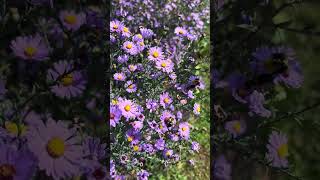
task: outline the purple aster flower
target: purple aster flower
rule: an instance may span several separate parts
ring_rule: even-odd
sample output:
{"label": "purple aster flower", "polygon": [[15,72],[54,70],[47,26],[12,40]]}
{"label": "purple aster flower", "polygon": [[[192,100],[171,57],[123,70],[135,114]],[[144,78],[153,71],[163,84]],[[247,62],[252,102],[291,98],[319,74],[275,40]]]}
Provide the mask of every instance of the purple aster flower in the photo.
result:
{"label": "purple aster flower", "polygon": [[29,126],[27,134],[28,144],[30,151],[34,153],[39,161],[39,170],[45,170],[47,175],[52,177],[57,180],[63,178],[69,178],[80,173],[79,165],[81,162],[83,155],[81,145],[79,145],[78,139],[75,135],[76,131],[75,129],[68,129],[68,124],[62,121],[57,122],[50,118],[45,123],[39,122],[37,126]]}
{"label": "purple aster flower", "polygon": [[130,32],[129,28],[128,28],[124,26],[122,26],[121,33],[122,31],[122,36],[126,37],[130,37],[131,36],[131,32]]}
{"label": "purple aster flower", "polygon": [[186,29],[182,27],[176,27],[174,31],[176,35],[181,36],[179,37],[183,37],[187,36],[188,33]]}
{"label": "purple aster flower", "polygon": [[150,29],[144,28],[140,28],[140,32],[143,37],[143,38],[147,39],[151,38],[154,34],[154,32]]}
{"label": "purple aster flower", "polygon": [[170,134],[169,136],[170,140],[173,140],[171,141],[177,142],[179,140],[179,136],[176,134]]}
{"label": "purple aster flower", "polygon": [[72,97],[75,97],[81,95],[85,89],[86,81],[82,72],[74,70],[73,65],[69,63],[66,61],[61,61],[53,64],[53,68],[48,70],[47,79],[52,82],[55,82],[55,85],[51,86],[51,90],[56,96],[69,99]]}
{"label": "purple aster flower", "polygon": [[193,141],[191,147],[192,150],[198,152],[199,152],[200,146],[201,145],[197,142]]}
{"label": "purple aster flower", "polygon": [[151,47],[148,52],[148,59],[151,61],[156,61],[163,60],[164,58],[163,52],[161,48],[159,47]]}
{"label": "purple aster flower", "polygon": [[135,72],[137,69],[137,65],[131,64],[128,66],[129,71],[131,72]]}
{"label": "purple aster flower", "polygon": [[145,45],[143,41],[138,42],[136,43],[137,51],[140,52],[141,52],[145,49]]}
{"label": "purple aster flower", "polygon": [[130,80],[131,81],[127,81],[125,84],[125,87],[127,92],[132,93],[137,91],[137,87],[136,84],[132,83],[134,82]]}
{"label": "purple aster flower", "polygon": [[48,58],[49,51],[48,47],[45,42],[39,34],[37,34],[33,36],[22,36],[18,37],[14,40],[11,41],[11,43],[10,47],[15,55],[16,56],[25,60],[33,60],[40,61],[44,60]]}
{"label": "purple aster flower", "polygon": [[143,127],[143,122],[139,121],[133,121],[131,124],[134,130],[136,131],[140,131]]}
{"label": "purple aster flower", "polygon": [[160,105],[164,108],[168,107],[173,101],[171,97],[170,97],[168,92],[166,92],[160,95]]}
{"label": "purple aster flower", "polygon": [[269,137],[269,143],[267,146],[268,152],[266,156],[266,157],[272,164],[272,166],[281,168],[285,168],[288,167],[288,162],[287,157],[289,156],[288,147],[288,142],[287,138],[284,134],[273,131]]}
{"label": "purple aster flower", "polygon": [[180,137],[186,140],[187,140],[189,139],[190,131],[189,123],[187,122],[183,122],[179,124],[179,133]]}
{"label": "purple aster flower", "polygon": [[121,64],[124,63],[125,63],[129,60],[129,56],[127,55],[121,55],[117,58],[117,62]]}
{"label": "purple aster flower", "polygon": [[141,42],[142,41],[143,43],[143,36],[141,34],[137,34],[132,37],[133,42],[138,43],[136,42]]}
{"label": "purple aster flower", "polygon": [[165,60],[160,60],[156,61],[156,68],[166,73],[170,73],[173,72],[173,68],[174,66],[173,62],[169,59]]}
{"label": "purple aster flower", "polygon": [[233,121],[228,121],[225,125],[225,129],[235,138],[244,133],[246,129],[246,123],[242,120],[231,120]]}
{"label": "purple aster flower", "polygon": [[91,137],[87,137],[84,141],[82,145],[83,147],[83,155],[88,158],[88,157],[93,160],[101,160],[105,158],[106,150],[106,144],[101,142],[102,141],[98,138]]}
{"label": "purple aster flower", "polygon": [[127,119],[131,119],[136,118],[136,117],[138,113],[137,105],[133,102],[131,100],[121,99],[118,103],[118,107],[121,111],[123,116],[127,118]]}
{"label": "purple aster flower", "polygon": [[119,81],[125,81],[126,79],[126,75],[125,74],[121,72],[122,73],[116,73],[113,75],[114,79],[114,80]]}
{"label": "purple aster flower", "polygon": [[34,155],[29,151],[25,149],[17,150],[17,148],[11,145],[5,144],[0,143],[0,179],[5,180],[27,180],[32,179],[32,177],[36,169],[37,163],[37,161]]}
{"label": "purple aster flower", "polygon": [[129,129],[126,133],[127,140],[130,142],[139,141],[141,139],[141,135],[140,132],[136,131],[133,129]]}
{"label": "purple aster flower", "polygon": [[59,16],[61,21],[66,28],[67,29],[73,31],[74,31],[78,30],[82,25],[86,23],[86,15],[83,13],[76,13],[75,11],[71,10],[72,11],[68,11],[62,10],[64,11],[61,11]]}
{"label": "purple aster flower", "polygon": [[173,155],[173,150],[169,149],[167,149],[163,151],[163,157],[166,159],[168,159],[172,157]]}
{"label": "purple aster flower", "polygon": [[231,167],[230,163],[227,162],[226,158],[222,155],[220,155],[214,162],[214,177],[218,180],[231,180]]}
{"label": "purple aster flower", "polygon": [[157,110],[159,106],[156,100],[148,99],[147,98],[146,107],[146,108],[150,110],[150,112],[156,111]]}
{"label": "purple aster flower", "polygon": [[136,45],[132,42],[131,41],[128,41],[124,42],[122,49],[126,51],[125,52],[130,54],[131,55],[136,55],[138,53]]}
{"label": "purple aster flower", "polygon": [[292,60],[288,62],[288,69],[284,72],[278,75],[274,80],[275,83],[283,83],[289,87],[294,88],[300,88],[302,85],[304,81],[304,78],[301,69],[300,64],[296,61]]}
{"label": "purple aster flower", "polygon": [[265,99],[263,94],[255,90],[249,97],[249,107],[251,111],[262,117],[270,117],[272,115],[271,111],[267,109],[264,107]]}
{"label": "purple aster flower", "polygon": [[148,152],[146,153],[153,154],[155,152],[154,148],[152,144],[143,144],[142,147],[143,151]]}
{"label": "purple aster flower", "polygon": [[115,127],[116,127],[116,125],[119,121],[121,118],[122,113],[118,108],[117,106],[110,106],[110,126]]}
{"label": "purple aster flower", "polygon": [[199,115],[201,111],[201,107],[200,104],[196,103],[195,102],[193,109],[194,114]]}
{"label": "purple aster flower", "polygon": [[115,21],[111,21],[110,24],[110,32],[115,32],[120,33],[121,32],[124,25],[123,24],[123,23],[117,20],[113,20]]}
{"label": "purple aster flower", "polygon": [[159,139],[155,142],[155,143],[154,147],[158,150],[164,150],[165,146],[165,140],[161,138]]}
{"label": "purple aster flower", "polygon": [[150,176],[149,172],[146,171],[146,170],[142,170],[138,172],[137,175],[137,179],[140,180],[148,180],[149,175]]}

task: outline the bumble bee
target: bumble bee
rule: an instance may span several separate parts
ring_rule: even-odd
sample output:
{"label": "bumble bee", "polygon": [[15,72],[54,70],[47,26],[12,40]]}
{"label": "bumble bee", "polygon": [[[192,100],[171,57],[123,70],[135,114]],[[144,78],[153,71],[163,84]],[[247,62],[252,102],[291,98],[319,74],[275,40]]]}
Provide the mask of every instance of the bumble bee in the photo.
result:
{"label": "bumble bee", "polygon": [[174,124],[174,118],[170,117],[171,118],[166,118],[164,121],[167,127],[172,127]]}
{"label": "bumble bee", "polygon": [[197,78],[193,80],[191,84],[192,85],[190,85],[185,89],[189,90],[193,89],[200,85],[200,80],[201,79]]}

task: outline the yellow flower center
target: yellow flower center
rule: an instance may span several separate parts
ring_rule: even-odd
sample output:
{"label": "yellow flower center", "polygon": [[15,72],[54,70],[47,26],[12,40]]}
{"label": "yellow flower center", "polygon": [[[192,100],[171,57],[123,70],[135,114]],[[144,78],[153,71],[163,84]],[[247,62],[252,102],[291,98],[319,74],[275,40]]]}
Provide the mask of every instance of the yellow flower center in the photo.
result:
{"label": "yellow flower center", "polygon": [[66,15],[64,19],[65,21],[65,22],[72,25],[76,23],[77,21],[77,17],[74,15],[67,15],[67,17]]}
{"label": "yellow flower center", "polygon": [[24,51],[25,55],[29,56],[27,57],[32,57],[36,54],[37,50],[35,47],[29,46],[25,48]]}
{"label": "yellow flower center", "polygon": [[113,99],[112,102],[113,105],[117,105],[118,103],[118,101]]}
{"label": "yellow flower center", "polygon": [[64,139],[63,141],[62,139],[58,137],[53,137],[55,138],[50,139],[47,144],[47,151],[50,156],[54,158],[58,158],[64,155],[65,149]]}
{"label": "yellow flower center", "polygon": [[167,65],[164,61],[161,65],[164,69]]}
{"label": "yellow flower center", "polygon": [[288,145],[286,144],[282,144],[277,150],[279,157],[284,158],[288,156],[289,155],[288,150]]}
{"label": "yellow flower center", "polygon": [[137,34],[137,37],[141,39],[143,38],[141,34]]}
{"label": "yellow flower center", "polygon": [[118,29],[118,25],[114,25],[113,28],[114,29]]}
{"label": "yellow flower center", "polygon": [[20,129],[21,134],[24,134],[26,131],[26,127],[23,125],[18,126],[17,124],[12,122],[6,121],[5,124],[5,129],[10,133],[17,136],[19,133],[19,127]]}
{"label": "yellow flower center", "polygon": [[129,89],[133,89],[134,88],[133,84],[132,84],[128,86]]}
{"label": "yellow flower center", "polygon": [[125,28],[124,26],[123,31],[127,33],[128,31],[129,33],[129,30],[126,26]]}
{"label": "yellow flower center", "polygon": [[130,143],[131,142],[133,141],[133,137],[129,136],[128,135],[127,139]]}
{"label": "yellow flower center", "polygon": [[169,101],[169,98],[165,98],[164,101],[165,103],[169,103],[170,99]]}
{"label": "yellow flower center", "polygon": [[73,82],[73,78],[72,74],[66,74],[61,80],[62,84],[65,86],[70,86]]}
{"label": "yellow flower center", "polygon": [[159,57],[159,53],[156,51],[154,52],[152,53],[154,54],[152,54],[154,58],[155,58]]}
{"label": "yellow flower center", "polygon": [[140,150],[139,149],[139,146],[135,145],[134,147],[133,145],[133,150],[136,151]]}
{"label": "yellow flower center", "polygon": [[130,105],[126,105],[124,108],[126,112],[130,111],[131,110],[131,106]]}
{"label": "yellow flower center", "polygon": [[241,129],[241,123],[238,121],[236,121],[235,123],[234,121],[233,128],[235,131],[235,132],[240,133]]}
{"label": "yellow flower center", "polygon": [[3,179],[1,178],[6,179],[13,179],[13,177],[16,173],[16,171],[14,167],[15,166],[13,166],[9,164],[4,164],[0,165],[0,178]]}
{"label": "yellow flower center", "polygon": [[180,29],[179,34],[183,34],[185,33],[181,30]]}
{"label": "yellow flower center", "polygon": [[132,44],[127,44],[126,47],[127,49],[131,49],[132,48]]}
{"label": "yellow flower center", "polygon": [[161,129],[163,129],[163,126],[161,125],[158,127]]}
{"label": "yellow flower center", "polygon": [[144,42],[140,42],[139,44],[140,46],[144,46]]}
{"label": "yellow flower center", "polygon": [[197,106],[196,111],[199,112],[201,111],[201,107],[199,106]]}
{"label": "yellow flower center", "polygon": [[182,127],[182,131],[186,131],[188,129],[186,127]]}

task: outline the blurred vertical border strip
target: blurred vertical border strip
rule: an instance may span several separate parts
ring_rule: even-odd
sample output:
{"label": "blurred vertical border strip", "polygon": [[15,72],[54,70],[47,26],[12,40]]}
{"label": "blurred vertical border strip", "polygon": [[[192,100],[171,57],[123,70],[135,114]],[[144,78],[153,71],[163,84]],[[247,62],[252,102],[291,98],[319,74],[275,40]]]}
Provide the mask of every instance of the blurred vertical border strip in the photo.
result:
{"label": "blurred vertical border strip", "polygon": [[105,116],[105,120],[107,124],[107,128],[106,133],[107,131],[106,140],[106,160],[106,164],[107,170],[108,176],[107,174],[108,179],[111,179],[110,174],[110,153],[111,155],[110,148],[110,120],[109,122],[110,116],[109,118],[110,114],[109,112],[110,108],[110,80],[111,76],[110,69],[110,47],[109,49],[110,43],[110,29],[109,25],[110,27],[111,5],[111,1],[113,0],[101,0],[102,5],[104,6],[103,8],[103,12],[105,16],[105,35],[103,39],[101,39],[101,43],[103,47],[105,56],[105,83],[105,104],[106,112]]}
{"label": "blurred vertical border strip", "polygon": [[210,179],[214,179],[213,175],[214,169],[214,165],[213,161],[215,152],[214,149],[214,141],[213,137],[214,131],[213,133],[215,121],[214,116],[214,86],[212,82],[213,82],[213,75],[212,77],[214,66],[214,57],[215,55],[214,50],[214,46],[213,46],[215,41],[214,28],[214,24],[216,17],[216,10],[215,12],[219,0],[210,0],[210,49],[209,47],[210,51]]}

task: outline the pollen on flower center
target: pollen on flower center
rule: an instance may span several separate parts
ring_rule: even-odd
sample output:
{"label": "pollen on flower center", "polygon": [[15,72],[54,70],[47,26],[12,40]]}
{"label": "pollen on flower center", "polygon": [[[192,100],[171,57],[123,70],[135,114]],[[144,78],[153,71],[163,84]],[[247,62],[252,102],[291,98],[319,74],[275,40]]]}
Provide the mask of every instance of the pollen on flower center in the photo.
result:
{"label": "pollen on flower center", "polygon": [[127,44],[126,47],[127,49],[131,49],[132,48],[132,44]]}
{"label": "pollen on flower center", "polygon": [[186,127],[182,127],[182,131],[186,131],[188,129]]}
{"label": "pollen on flower center", "polygon": [[78,18],[74,15],[68,15],[66,16],[65,16],[64,20],[66,21],[64,22],[68,22],[67,23],[72,25],[76,23],[77,19]]}
{"label": "pollen on flower center", "polygon": [[126,112],[130,111],[131,110],[131,106],[130,105],[126,105],[124,108]]}
{"label": "pollen on flower center", "polygon": [[167,64],[163,62],[161,65],[164,69],[167,65]]}
{"label": "pollen on flower center", "polygon": [[113,28],[114,29],[118,29],[118,25],[114,25]]}
{"label": "pollen on flower center", "polygon": [[165,98],[164,101],[165,103],[169,103],[169,98]]}
{"label": "pollen on flower center", "polygon": [[26,56],[31,57],[35,55],[37,51],[37,49],[35,47],[29,46],[25,48],[24,51],[25,55],[28,55]]}
{"label": "pollen on flower center", "polygon": [[62,156],[63,154],[64,156],[65,148],[64,140],[62,140],[62,139],[58,137],[54,137],[50,139],[47,144],[47,151],[50,156],[54,158],[58,158]]}
{"label": "pollen on flower center", "polygon": [[171,154],[168,150],[166,153],[166,156],[171,156]]}
{"label": "pollen on flower center", "polygon": [[241,130],[241,123],[239,121],[236,121],[235,123],[234,121],[233,128],[238,134]]}
{"label": "pollen on flower center", "polygon": [[125,28],[124,26],[123,31],[127,33],[128,31],[129,33],[129,30],[126,26]]}
{"label": "pollen on flower center", "polygon": [[288,145],[286,144],[282,144],[277,150],[279,157],[284,158],[288,156],[289,155],[288,150]]}
{"label": "pollen on flower center", "polygon": [[64,76],[61,80],[61,81],[64,86],[68,86],[72,84],[73,82],[73,78],[72,74],[68,74]]}
{"label": "pollen on flower center", "polygon": [[159,53],[156,51],[154,52],[152,53],[154,54],[152,54],[154,58],[155,58],[159,57]]}
{"label": "pollen on flower center", "polygon": [[143,38],[141,34],[138,34],[137,37],[141,39]]}
{"label": "pollen on flower center", "polygon": [[133,138],[130,136],[128,136],[127,139],[130,143],[131,142],[133,141]]}
{"label": "pollen on flower center", "polygon": [[180,29],[179,34],[183,34],[185,33],[181,30]]}
{"label": "pollen on flower center", "polygon": [[132,84],[128,86],[129,89],[133,89],[134,88],[133,84]]}
{"label": "pollen on flower center", "polygon": [[201,110],[200,106],[199,105],[196,109],[197,112],[200,112]]}
{"label": "pollen on flower center", "polygon": [[19,131],[18,126],[16,123],[11,123],[13,122],[6,121],[5,123],[5,127],[8,132],[14,135],[18,135]]}
{"label": "pollen on flower center", "polygon": [[134,147],[133,145],[133,150],[136,151],[140,150],[139,149],[139,146],[135,145]]}

